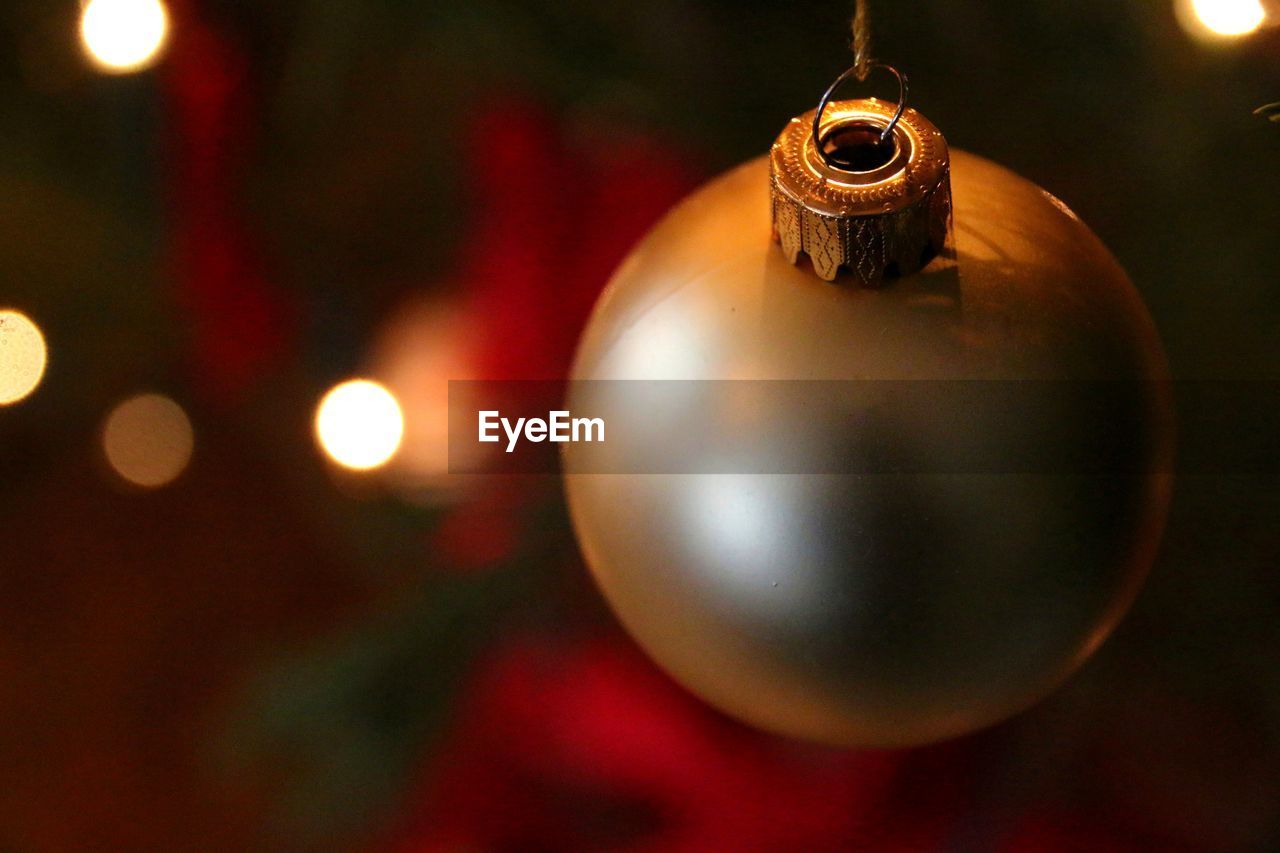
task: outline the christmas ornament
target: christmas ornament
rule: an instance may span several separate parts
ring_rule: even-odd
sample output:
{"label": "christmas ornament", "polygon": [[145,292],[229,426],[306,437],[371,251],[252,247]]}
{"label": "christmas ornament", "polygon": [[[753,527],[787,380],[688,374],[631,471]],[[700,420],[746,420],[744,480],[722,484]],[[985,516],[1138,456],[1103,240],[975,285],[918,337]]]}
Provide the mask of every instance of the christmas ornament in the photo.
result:
{"label": "christmas ornament", "polygon": [[[829,89],[817,110],[790,121],[767,156],[735,168],[687,198],[638,245],[602,294],[579,345],[568,405],[576,413],[609,409],[608,423],[640,439],[614,450],[606,473],[597,447],[564,445],[565,486],[581,549],[606,598],[635,639],[678,681],[725,712],[774,732],[849,746],[909,746],[957,736],[1006,718],[1041,698],[1083,663],[1124,613],[1154,558],[1167,504],[1173,433],[1165,360],[1153,325],[1129,279],[1099,239],[1055,197],[998,165],[950,147],[929,120],[905,106],[906,78],[896,105],[875,98],[831,101],[835,86],[867,65],[861,61]],[[722,469],[681,473],[662,463],[663,446],[715,447],[730,435],[734,454]],[[616,383],[580,380],[739,380],[731,383],[684,382],[658,412],[649,394],[618,392]],[[797,387],[802,406],[781,406],[776,381]],[[888,457],[896,465],[856,464]],[[770,466],[781,455],[792,469]]]}

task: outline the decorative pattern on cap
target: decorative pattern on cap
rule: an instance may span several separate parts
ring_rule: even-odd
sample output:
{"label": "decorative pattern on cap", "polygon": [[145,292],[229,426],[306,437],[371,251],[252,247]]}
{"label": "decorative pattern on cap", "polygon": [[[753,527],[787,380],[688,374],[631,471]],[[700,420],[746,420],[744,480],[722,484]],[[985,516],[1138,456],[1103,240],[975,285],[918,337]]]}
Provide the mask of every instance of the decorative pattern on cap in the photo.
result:
{"label": "decorative pattern on cap", "polygon": [[[886,278],[915,273],[936,256],[950,253],[951,207],[948,146],[939,130],[915,110],[906,109],[890,135],[894,148],[887,161],[864,172],[829,165],[815,148],[812,131],[813,111],[792,119],[775,142],[770,153],[773,236],[790,262],[796,263],[802,253],[808,256],[818,276],[833,282],[843,267],[865,286],[880,286]],[[824,141],[840,131],[859,128],[883,131],[892,118],[897,106],[873,98],[831,102],[820,128]]]}

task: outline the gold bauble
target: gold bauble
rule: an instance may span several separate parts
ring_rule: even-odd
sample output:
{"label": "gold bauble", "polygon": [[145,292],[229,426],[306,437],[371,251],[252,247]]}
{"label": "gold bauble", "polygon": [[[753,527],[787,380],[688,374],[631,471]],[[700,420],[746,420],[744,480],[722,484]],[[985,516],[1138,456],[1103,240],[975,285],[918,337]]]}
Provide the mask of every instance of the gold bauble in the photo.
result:
{"label": "gold bauble", "polygon": [[[605,473],[583,445],[564,446],[565,483],[581,551],[608,601],[633,637],[678,681],[724,711],[768,730],[824,742],[864,746],[908,746],[960,735],[1008,717],[1041,698],[1083,663],[1125,612],[1155,557],[1171,483],[1172,424],[1165,359],[1152,322],[1125,272],[1095,235],[1055,197],[1007,170],[972,154],[952,150],[953,247],[922,270],[872,289],[850,280],[822,281],[803,257],[793,265],[771,238],[769,166],[764,157],[724,174],[684,201],[639,244],[606,288],[582,337],[573,380],[987,380],[1003,382],[1119,380],[1134,398],[1117,426],[1142,463],[1122,471],[743,473],[646,473],[634,458],[624,473]],[[898,423],[892,440],[915,441],[935,458],[947,458],[953,436],[1035,445],[1041,425],[987,419],[978,427],[962,405]],[[717,427],[769,424],[768,441],[795,425],[802,453],[887,440],[855,429],[825,434],[802,430],[802,412],[721,412]],[[600,408],[603,382],[572,385],[571,410]],[[649,411],[627,411],[614,393],[609,416],[643,432]],[[1066,427],[1087,436],[1096,411],[1073,416],[1067,403]]]}

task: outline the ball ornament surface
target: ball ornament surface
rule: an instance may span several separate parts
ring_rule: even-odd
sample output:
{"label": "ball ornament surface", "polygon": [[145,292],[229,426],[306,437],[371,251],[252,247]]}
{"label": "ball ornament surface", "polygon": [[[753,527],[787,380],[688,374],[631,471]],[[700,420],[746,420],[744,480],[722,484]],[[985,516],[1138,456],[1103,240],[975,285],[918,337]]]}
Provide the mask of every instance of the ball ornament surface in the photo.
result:
{"label": "ball ornament surface", "polygon": [[[633,250],[600,297],[577,351],[568,407],[576,412],[605,405],[638,441],[606,452],[629,456],[603,474],[598,449],[564,445],[565,488],[581,550],[603,594],[628,631],[661,667],[708,703],[765,730],[833,744],[898,748],[942,740],[998,722],[1033,704],[1075,671],[1110,633],[1136,594],[1155,557],[1170,491],[1173,432],[1166,362],[1153,323],[1126,274],[1098,238],[1056,198],[1006,169],[972,154],[952,150],[950,172],[954,222],[950,250],[917,272],[868,288],[846,275],[824,282],[803,257],[793,265],[772,239],[768,161],[761,157],[717,178],[682,202]],[[612,383],[580,380],[696,380],[662,417],[619,394],[595,400]],[[737,457],[687,474],[637,456],[693,439],[712,449],[728,434]],[[777,383],[857,389],[851,395],[799,393],[804,405],[780,407]],[[1013,417],[993,400],[1021,402],[1036,394],[1035,417]],[[794,468],[780,473],[758,460],[785,452]],[[896,468],[848,461],[883,458],[908,462]],[[1003,454],[1016,451],[1018,463],[1002,467]]]}

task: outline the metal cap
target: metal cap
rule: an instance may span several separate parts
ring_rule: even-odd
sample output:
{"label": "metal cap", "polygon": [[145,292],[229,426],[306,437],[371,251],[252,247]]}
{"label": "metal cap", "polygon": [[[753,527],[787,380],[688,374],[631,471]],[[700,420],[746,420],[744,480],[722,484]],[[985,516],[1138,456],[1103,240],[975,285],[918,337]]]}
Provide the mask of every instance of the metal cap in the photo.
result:
{"label": "metal cap", "polygon": [[834,281],[841,267],[848,269],[863,285],[878,286],[888,277],[913,274],[949,247],[951,208],[948,146],[938,129],[914,109],[904,109],[896,122],[899,105],[870,98],[830,102],[816,124],[814,110],[791,120],[775,142],[770,154],[773,233],[787,258],[794,264],[801,252],[808,255],[817,274],[826,281]]}

